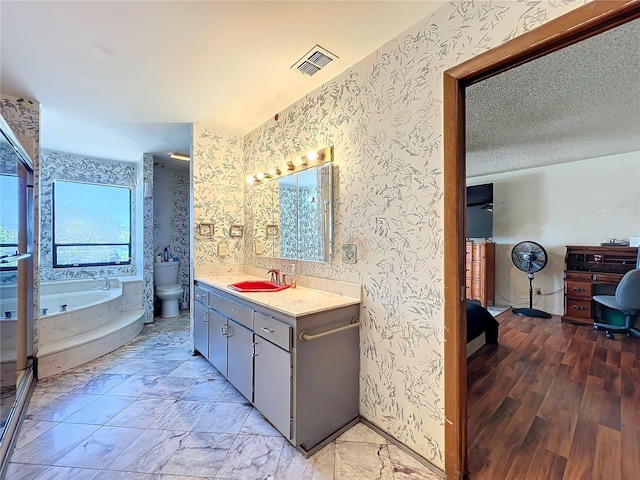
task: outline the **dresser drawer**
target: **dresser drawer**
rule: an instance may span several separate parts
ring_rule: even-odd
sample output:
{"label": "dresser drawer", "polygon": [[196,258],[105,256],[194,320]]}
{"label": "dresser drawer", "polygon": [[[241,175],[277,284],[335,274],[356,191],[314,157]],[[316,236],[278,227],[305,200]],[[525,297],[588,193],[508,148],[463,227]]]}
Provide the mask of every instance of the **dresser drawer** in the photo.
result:
{"label": "dresser drawer", "polygon": [[591,318],[591,300],[579,300],[567,298],[566,303],[566,313],[568,316],[584,318]]}
{"label": "dresser drawer", "polygon": [[290,352],[291,345],[292,327],[280,321],[259,312],[255,312],[254,319],[254,331],[256,334]]}
{"label": "dresser drawer", "polygon": [[244,326],[250,329],[253,329],[253,311],[252,309],[221,297],[210,292],[209,299],[209,306],[225,316],[234,320]]}
{"label": "dresser drawer", "polygon": [[590,283],[570,281],[565,281],[565,293],[568,297],[577,298],[584,298],[591,299],[592,295],[592,286]]}
{"label": "dresser drawer", "polygon": [[592,274],[587,272],[571,272],[567,271],[566,273],[565,271],[565,280],[568,281],[583,281],[590,282],[592,279]]}
{"label": "dresser drawer", "polygon": [[624,276],[622,274],[600,273],[593,273],[593,281],[598,283],[613,284],[617,285],[621,280]]}

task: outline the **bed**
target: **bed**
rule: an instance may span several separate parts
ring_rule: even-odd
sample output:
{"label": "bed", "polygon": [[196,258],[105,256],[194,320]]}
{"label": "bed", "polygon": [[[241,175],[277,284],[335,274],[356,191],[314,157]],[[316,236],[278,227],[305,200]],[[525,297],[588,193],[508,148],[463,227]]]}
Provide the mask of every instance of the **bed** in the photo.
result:
{"label": "bed", "polygon": [[467,325],[467,358],[474,353],[485,344],[498,344],[498,336],[499,324],[490,312],[486,309],[477,301],[466,299]]}

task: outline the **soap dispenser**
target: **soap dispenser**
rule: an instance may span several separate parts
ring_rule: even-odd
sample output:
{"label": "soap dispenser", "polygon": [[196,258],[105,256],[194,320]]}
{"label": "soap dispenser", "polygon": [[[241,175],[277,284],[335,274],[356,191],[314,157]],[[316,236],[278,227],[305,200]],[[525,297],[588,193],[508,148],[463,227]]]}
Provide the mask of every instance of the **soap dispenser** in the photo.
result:
{"label": "soap dispenser", "polygon": [[291,264],[291,283],[290,288],[296,288],[295,271],[295,264]]}
{"label": "soap dispenser", "polygon": [[163,258],[164,262],[168,262],[169,260],[169,254],[168,247],[165,247],[164,250],[163,254]]}

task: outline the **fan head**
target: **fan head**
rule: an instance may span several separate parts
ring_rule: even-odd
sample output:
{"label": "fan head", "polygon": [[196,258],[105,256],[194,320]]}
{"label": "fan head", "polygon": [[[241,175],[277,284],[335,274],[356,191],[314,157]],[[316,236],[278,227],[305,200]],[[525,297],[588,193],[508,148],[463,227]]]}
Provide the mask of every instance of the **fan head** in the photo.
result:
{"label": "fan head", "polygon": [[538,243],[531,241],[524,241],[515,245],[512,250],[511,255],[512,261],[517,268],[524,272],[531,274],[535,273],[541,270],[546,266],[548,259],[546,250]]}

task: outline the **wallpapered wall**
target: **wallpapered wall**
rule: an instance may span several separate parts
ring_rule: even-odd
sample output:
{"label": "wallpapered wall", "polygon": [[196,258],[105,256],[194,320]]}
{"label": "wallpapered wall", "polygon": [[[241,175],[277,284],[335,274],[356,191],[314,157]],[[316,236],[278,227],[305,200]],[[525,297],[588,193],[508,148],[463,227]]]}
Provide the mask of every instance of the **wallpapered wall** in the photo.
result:
{"label": "wallpapered wall", "polygon": [[[153,207],[154,197],[147,197],[149,191],[153,192],[154,184],[154,159],[153,154],[143,154],[142,163],[143,207],[143,244],[146,248],[143,248],[143,301],[145,312],[145,323],[152,323],[154,316],[154,296],[153,273],[154,251],[148,246],[153,244]],[[148,188],[147,195],[143,192]],[[138,177],[140,181],[140,173]]]}
{"label": "wallpapered wall", "polygon": [[86,279],[87,277],[80,271],[87,270],[111,277],[136,275],[136,243],[141,240],[137,238],[136,201],[136,192],[132,190],[132,227],[131,231],[132,243],[132,265],[83,268],[61,268],[53,269],[52,265],[53,191],[52,186],[54,180],[58,179],[135,187],[137,183],[137,165],[129,163],[103,160],[70,154],[57,152],[43,151],[41,160],[40,177],[41,204],[40,263],[40,276],[42,280]]}
{"label": "wallpapered wall", "polygon": [[34,170],[34,184],[33,188],[34,196],[34,243],[33,262],[34,270],[33,274],[34,296],[34,354],[37,354],[39,341],[38,321],[39,311],[39,270],[38,263],[39,253],[38,249],[39,239],[39,189],[40,141],[40,106],[37,102],[3,94],[1,98],[0,109],[1,114],[16,136],[30,139],[33,143],[33,152],[27,149],[27,153],[32,154],[32,158]]}
{"label": "wallpapered wall", "polygon": [[[279,114],[279,121],[270,120],[243,138],[245,173],[264,170],[308,148],[335,146],[334,193],[334,256],[332,264],[298,262],[297,270],[300,274],[363,283],[364,291],[361,315],[360,414],[438,466],[444,467],[443,296],[443,229],[442,74],[447,69],[561,15],[585,2],[569,0],[546,0],[534,2],[451,2],[331,81],[303,98]],[[201,171],[220,166],[212,131],[203,140],[194,135],[195,161]],[[253,266],[288,270],[290,261],[257,257],[251,248],[245,248],[244,262]],[[357,244],[359,260],[355,265],[342,265],[338,252],[343,243]],[[223,196],[208,195],[207,202],[219,202],[228,196],[241,201],[242,174],[236,184],[226,184]],[[245,224],[252,224],[251,209],[246,210]],[[247,246],[253,246],[250,230],[245,240]],[[198,144],[214,149],[205,153]],[[204,187],[201,180],[193,188]]]}
{"label": "wallpapered wall", "polygon": [[[193,264],[195,269],[206,267],[217,267],[229,265],[240,265],[243,259],[242,239],[228,237],[229,227],[234,224],[244,225],[244,191],[242,187],[245,178],[240,141],[237,136],[226,136],[204,125],[194,124],[193,131],[193,152],[192,179],[194,227],[201,223],[212,223],[214,227],[214,236],[200,236],[195,227]],[[218,245],[221,241],[228,245],[228,255],[221,257],[217,256]]]}
{"label": "wallpapered wall", "polygon": [[156,193],[153,198],[153,251],[156,255],[162,253],[164,247],[169,246],[170,257],[176,257],[180,258],[179,283],[185,287],[189,286],[189,173],[167,170],[163,168],[154,168],[154,189]]}
{"label": "wallpapered wall", "polygon": [[297,258],[297,236],[298,225],[296,215],[287,213],[297,212],[297,186],[281,185],[278,189],[279,205],[280,216],[279,217],[279,257],[288,258]]}

